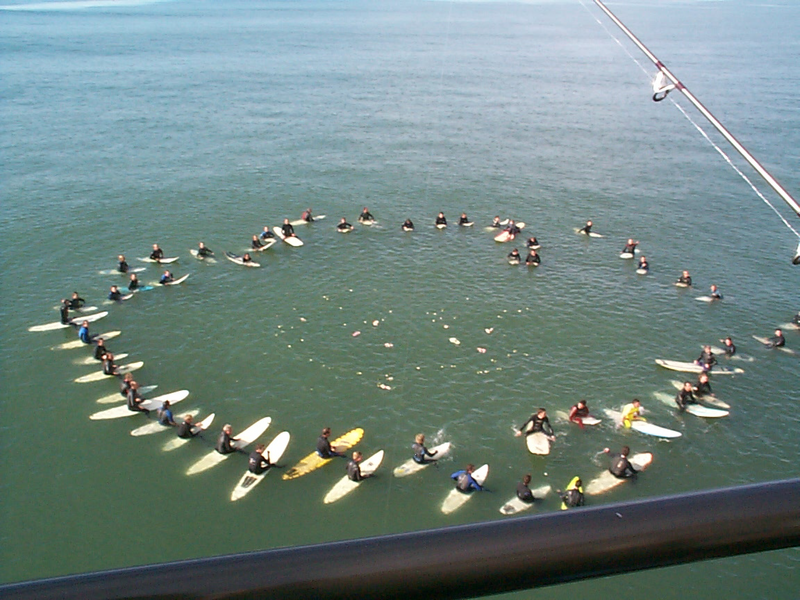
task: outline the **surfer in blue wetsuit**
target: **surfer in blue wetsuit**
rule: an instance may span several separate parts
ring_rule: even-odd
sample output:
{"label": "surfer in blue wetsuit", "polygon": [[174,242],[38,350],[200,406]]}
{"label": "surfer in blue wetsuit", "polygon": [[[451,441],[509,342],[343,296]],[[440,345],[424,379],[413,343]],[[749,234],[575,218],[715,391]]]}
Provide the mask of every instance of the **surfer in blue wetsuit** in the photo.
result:
{"label": "surfer in blue wetsuit", "polygon": [[311,208],[307,208],[301,215],[301,220],[306,221],[304,222],[310,223],[314,221]]}
{"label": "surfer in blue wetsuit", "polygon": [[508,263],[516,265],[520,263],[521,259],[520,253],[519,253],[518,249],[514,248],[507,256]]}
{"label": "surfer in blue wetsuit", "polygon": [[138,388],[138,383],[134,381],[130,381],[130,386],[126,392],[127,406],[130,411],[144,412],[146,416],[149,415],[149,410],[141,406],[142,402],[144,402],[143,398],[139,395]]}
{"label": "surfer in blue wetsuit", "polygon": [[647,257],[641,256],[638,263],[637,269],[645,271],[649,271],[649,264],[646,258]]}
{"label": "surfer in blue wetsuit", "polygon": [[166,426],[177,426],[177,423],[175,423],[169,400],[165,400],[162,405],[158,412],[158,421],[161,425]]}
{"label": "surfer in blue wetsuit", "polygon": [[591,220],[588,220],[584,226],[578,230],[578,233],[585,235],[589,235],[591,231],[593,224]]}
{"label": "surfer in blue wetsuit", "polygon": [[471,476],[474,471],[474,465],[468,464],[464,470],[461,470],[451,474],[450,478],[456,481],[456,489],[463,493],[468,493],[473,490],[483,491],[483,487]]}
{"label": "surfer in blue wetsuit", "polygon": [[722,300],[723,297],[721,293],[716,285],[712,284],[710,287],[710,291],[709,296],[714,300]]}
{"label": "surfer in blue wetsuit", "polygon": [[362,458],[362,453],[356,450],[352,455],[352,459],[348,461],[346,469],[348,479],[357,482],[361,481],[372,475],[365,475],[361,472],[360,465]]}
{"label": "surfer in blue wetsuit", "polygon": [[692,279],[688,271],[684,270],[679,278],[676,283],[680,286],[687,287],[692,287]]}
{"label": "surfer in blue wetsuit", "polygon": [[723,348],[725,355],[729,357],[734,356],[736,352],[736,348],[733,342],[731,337],[726,337],[723,341],[722,339],[724,345]]}
{"label": "surfer in blue wetsuit", "polygon": [[123,298],[121,293],[116,285],[110,287],[110,291],[108,295],[108,299],[114,301],[120,302]]}
{"label": "surfer in blue wetsuit", "polygon": [[265,456],[263,453],[267,447],[263,444],[258,444],[253,452],[250,453],[248,461],[248,471],[254,474],[261,474],[267,471],[272,465],[268,452]]}
{"label": "surfer in blue wetsuit", "polygon": [[526,474],[523,478],[520,483],[517,484],[516,493],[517,498],[522,501],[528,503],[532,503],[535,501],[535,497],[529,487],[531,480],[531,474]]}
{"label": "surfer in blue wetsuit", "polygon": [[153,244],[153,249],[150,255],[150,259],[155,261],[159,261],[164,258],[164,251],[160,248],[158,244]]}
{"label": "surfer in blue wetsuit", "polygon": [[782,329],[776,329],[772,337],[768,338],[768,342],[766,345],[771,348],[781,347],[785,347],[785,339],[782,333]]}
{"label": "surfer in blue wetsuit", "polygon": [[70,309],[69,302],[65,297],[61,302],[59,309],[60,313],[60,322],[65,325],[70,324],[71,320],[69,316],[69,311]]}
{"label": "surfer in blue wetsuit", "polygon": [[235,438],[232,437],[232,428],[230,424],[225,424],[218,438],[215,448],[216,451],[221,454],[229,454],[237,452],[237,448],[233,444]]}
{"label": "surfer in blue wetsuit", "polygon": [[420,433],[415,436],[415,443],[412,444],[412,449],[414,452],[413,459],[416,463],[423,464],[429,463],[435,461],[427,460],[429,457],[433,457],[439,452],[437,451],[431,452],[424,446],[425,438],[424,434]]}
{"label": "surfer in blue wetsuit", "polygon": [[639,243],[638,241],[635,241],[630,237],[627,242],[622,251],[622,253],[635,254],[636,248]]}
{"label": "surfer in blue wetsuit", "polygon": [[542,432],[552,440],[553,442],[555,435],[546,412],[545,408],[539,408],[539,410],[528,419],[519,429],[515,434],[518,437],[524,433],[527,435],[531,435],[535,433]]}
{"label": "surfer in blue wetsuit", "polygon": [[203,257],[203,258],[213,256],[214,252],[209,248],[205,246],[204,242],[200,241],[198,245],[198,250],[197,252],[198,256]]}
{"label": "surfer in blue wetsuit", "polygon": [[713,366],[717,364],[717,360],[711,349],[710,345],[705,345],[700,356],[693,362],[697,365],[701,366],[705,372],[710,370]]}
{"label": "surfer in blue wetsuit", "polygon": [[130,277],[128,284],[128,291],[133,292],[141,287],[137,276],[134,272]]}
{"label": "surfer in blue wetsuit", "polygon": [[124,255],[118,255],[118,265],[117,270],[122,273],[127,273],[129,269],[129,266],[126,260]]}
{"label": "surfer in blue wetsuit", "polygon": [[294,229],[287,217],[283,223],[281,227],[282,232],[285,238],[294,237],[295,235]]}
{"label": "surfer in blue wetsuit", "polygon": [[402,230],[407,232],[409,231],[413,231],[415,227],[411,219],[407,218],[404,222],[402,226]]}
{"label": "surfer in blue wetsuit", "polygon": [[359,222],[370,222],[374,221],[374,217],[373,216],[369,211],[367,207],[364,207],[361,213],[358,218]]}
{"label": "surfer in blue wetsuit", "polygon": [[317,441],[316,450],[317,454],[322,458],[330,458],[344,456],[340,453],[334,451],[331,447],[329,439],[331,431],[329,427],[325,427],[322,431]]}
{"label": "surfer in blue wetsuit", "polygon": [[92,339],[89,333],[89,325],[88,321],[83,321],[78,331],[78,336],[81,341],[85,344],[92,344]]}
{"label": "surfer in blue wetsuit", "polygon": [[168,270],[166,270],[159,280],[159,284],[164,285],[166,284],[174,281],[174,277],[172,273]]}
{"label": "surfer in blue wetsuit", "polygon": [[255,250],[260,250],[264,245],[257,235],[253,235],[252,238],[251,244],[251,248]]}
{"label": "surfer in blue wetsuit", "polygon": [[348,232],[352,230],[353,228],[352,224],[348,223],[344,217],[342,217],[337,225],[337,229],[340,231],[344,232]]}
{"label": "surfer in blue wetsuit", "polygon": [[441,226],[446,226],[447,222],[443,212],[439,212],[435,220],[435,225],[438,226],[443,225]]}
{"label": "surfer in blue wetsuit", "polygon": [[499,216],[495,216],[492,221],[490,227],[495,228],[501,228],[502,224],[501,226],[500,218]]}
{"label": "surfer in blue wetsuit", "polygon": [[611,454],[609,449],[605,447],[604,452],[610,454],[611,460],[609,471],[617,478],[622,479],[635,478],[638,472],[634,468],[627,458],[630,452],[629,446],[623,446],[620,453]]}
{"label": "surfer in blue wetsuit", "polygon": [[540,254],[539,256],[535,249],[531,248],[525,260],[525,264],[528,266],[536,266],[540,265],[541,261]]}
{"label": "surfer in blue wetsuit", "polygon": [[462,212],[460,216],[458,224],[461,226],[465,226],[471,223],[466,214]]}
{"label": "surfer in blue wetsuit", "polygon": [[693,394],[693,390],[691,382],[687,381],[683,383],[683,387],[676,394],[675,401],[680,411],[683,412],[689,404],[696,404],[697,401]]}
{"label": "surfer in blue wetsuit", "polygon": [[79,296],[78,292],[73,292],[71,299],[69,301],[69,308],[73,310],[82,308],[85,304],[85,300]]}
{"label": "surfer in blue wetsuit", "polygon": [[187,414],[182,422],[177,429],[177,437],[184,439],[190,439],[196,436],[200,431],[195,432],[193,429],[194,426],[192,414]]}
{"label": "surfer in blue wetsuit", "polygon": [[263,230],[259,236],[261,240],[263,240],[270,239],[275,237],[271,230],[270,230],[268,226],[264,226]]}

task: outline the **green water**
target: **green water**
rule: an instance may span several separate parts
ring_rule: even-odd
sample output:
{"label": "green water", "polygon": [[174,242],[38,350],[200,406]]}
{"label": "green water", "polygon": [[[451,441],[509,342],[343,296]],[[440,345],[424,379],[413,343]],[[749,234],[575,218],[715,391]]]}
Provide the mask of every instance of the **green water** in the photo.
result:
{"label": "green water", "polygon": [[[797,240],[669,102],[651,103],[647,78],[580,3],[317,3],[182,2],[57,11],[0,11],[3,103],[2,330],[2,582],[496,519],[521,474],[561,489],[575,473],[589,479],[607,466],[597,454],[605,445],[655,453],[654,465],[639,480],[591,503],[610,502],[797,476],[798,358],[764,351],[750,335],[768,335],[798,309],[797,269],[788,264]],[[611,6],[790,190],[798,190],[797,50],[799,7],[730,1]],[[108,346],[146,364],[136,378],[165,392],[189,388],[183,407],[218,413],[209,440],[164,454],[166,436],[130,437],[143,418],[89,422],[115,383],[73,384],[92,368],[73,364],[86,351],[50,351],[74,332],[27,333],[28,326],[57,319],[53,305],[74,290],[99,305],[117,277],[98,275],[123,252],[133,264],[156,242],[180,259],[173,272],[192,275],[183,286],[141,293],[91,328],[124,332]],[[290,430],[287,467],[312,450],[321,427],[366,429],[361,451],[387,450],[380,475],[337,504],[323,507],[322,496],[344,474],[341,462],[293,482],[274,474],[235,505],[229,494],[245,468],[245,457],[233,457],[211,471],[189,478],[184,471],[208,451],[219,426],[230,422],[237,432],[266,414],[274,420],[264,439]],[[698,564],[518,594],[519,598],[678,598],[796,598],[800,580],[796,550]],[[714,390],[734,407],[730,417],[715,422],[679,416],[651,396],[679,375],[656,368],[654,358],[692,360],[704,344],[729,334],[755,360],[742,376],[714,378]],[[598,413],[626,402],[640,396],[653,421],[684,433],[672,443],[616,431],[608,422],[587,432],[555,422],[558,441],[547,459],[532,457],[510,431],[539,406],[565,411],[581,397]],[[197,262],[187,252],[201,239],[216,251],[245,251],[250,236],[311,206],[327,220],[297,228],[305,247],[277,246],[257,257],[261,270]],[[495,214],[522,219],[542,244],[543,265],[534,271],[505,264],[510,245],[499,245],[484,228]],[[448,475],[468,463],[490,463],[489,493],[446,518],[438,509],[451,486]],[[414,433],[455,443],[451,459],[412,478],[394,479],[389,470],[407,458]],[[643,279],[617,254],[628,236],[639,240],[653,272]],[[366,204],[380,223],[342,236],[333,228],[341,215],[353,222]],[[715,282],[726,300],[711,306],[693,300]],[[589,217],[606,239],[587,239],[572,232]],[[692,272],[697,290],[676,290],[672,284],[683,268]],[[470,230],[453,226],[462,210],[477,222]],[[443,232],[431,226],[440,209],[452,224]],[[553,494],[534,511],[558,510]],[[415,220],[416,233],[399,231],[406,216]],[[788,345],[800,349],[800,335],[787,331]],[[160,272],[151,266],[141,280],[156,280]]]}

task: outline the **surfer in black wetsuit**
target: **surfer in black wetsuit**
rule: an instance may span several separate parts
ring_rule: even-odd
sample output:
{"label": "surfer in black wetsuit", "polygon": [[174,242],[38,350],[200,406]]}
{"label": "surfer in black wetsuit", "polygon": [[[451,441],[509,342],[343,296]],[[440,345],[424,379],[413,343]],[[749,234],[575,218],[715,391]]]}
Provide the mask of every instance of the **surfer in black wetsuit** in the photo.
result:
{"label": "surfer in black wetsuit", "polygon": [[528,266],[536,266],[540,265],[541,261],[540,254],[539,256],[535,249],[531,248],[525,260],[525,264]]}
{"label": "surfer in black wetsuit", "polygon": [[[123,397],[127,397],[128,390],[130,389],[134,381],[132,373],[126,373],[123,378],[120,385],[120,393]],[[101,356],[100,360],[103,358]]]}
{"label": "surfer in black wetsuit", "polygon": [[308,223],[314,222],[314,219],[312,213],[312,209],[308,207],[301,215],[301,220],[302,220]]}
{"label": "surfer in black wetsuit", "polygon": [[641,256],[638,263],[637,269],[649,272],[649,264],[646,258],[647,257]]}
{"label": "surfer in black wetsuit", "polygon": [[136,274],[132,273],[129,280],[128,285],[128,292],[132,292],[140,288],[140,283]]}
{"label": "surfer in black wetsuit", "polygon": [[70,323],[71,321],[69,314],[70,307],[69,302],[65,297],[61,302],[59,309],[60,315],[60,322],[65,325]]}
{"label": "surfer in black wetsuit", "polygon": [[102,357],[102,370],[105,375],[119,376],[119,373],[117,369],[117,365],[114,363],[114,357],[113,353],[107,351]]}
{"label": "surfer in black wetsuit", "polygon": [[73,292],[71,299],[69,301],[69,308],[72,310],[81,309],[85,304],[85,300],[79,296],[78,292]]}
{"label": "surfer in black wetsuit", "polygon": [[440,225],[446,226],[447,222],[443,212],[439,212],[435,220],[435,225],[439,226]]}
{"label": "surfer in black wetsuit", "polygon": [[243,265],[244,264],[252,262],[253,262],[252,257],[248,254],[250,253],[245,253],[242,258]]}
{"label": "surfer in black wetsuit", "polygon": [[267,447],[263,444],[258,444],[253,452],[250,453],[248,461],[248,471],[254,474],[261,474],[267,471],[272,465],[268,452],[266,456],[263,453]]}
{"label": "surfer in black wetsuit", "polygon": [[782,329],[776,329],[773,336],[768,339],[767,346],[771,348],[780,347],[785,347],[785,339],[782,333]]}
{"label": "surfer in black wetsuit", "polygon": [[346,469],[348,478],[352,481],[359,482],[371,475],[365,475],[361,472],[360,465],[362,461],[362,453],[356,450],[352,455],[352,459],[348,461]]}
{"label": "surfer in black wetsuit", "polygon": [[373,216],[369,211],[367,207],[364,207],[361,213],[358,218],[359,222],[370,222],[374,221],[374,217]]}
{"label": "surfer in black wetsuit", "polygon": [[519,438],[524,432],[527,436],[539,432],[543,433],[553,440],[555,435],[544,408],[539,408],[539,410],[528,419],[519,429],[515,434]]}
{"label": "surfer in black wetsuit", "polygon": [[507,259],[510,264],[519,264],[521,260],[521,257],[519,253],[518,249],[515,248],[507,255]]}
{"label": "surfer in black wetsuit", "polygon": [[337,225],[337,229],[340,231],[347,232],[351,231],[353,228],[352,224],[348,223],[344,217],[342,217]]}
{"label": "surfer in black wetsuit", "polygon": [[798,313],[792,318],[791,323],[795,325],[800,326],[800,311],[798,311]]}
{"label": "surfer in black wetsuit", "polygon": [[535,497],[529,487],[531,480],[531,474],[526,474],[521,481],[517,484],[516,493],[517,498],[522,501],[528,503],[532,503],[535,501]]}
{"label": "surfer in black wetsuit", "polygon": [[197,253],[199,257],[204,257],[202,258],[213,256],[214,252],[209,248],[205,246],[204,242],[200,241],[198,245],[198,249]]}
{"label": "surfer in black wetsuit", "polygon": [[584,226],[578,230],[578,233],[586,235],[589,235],[591,231],[593,224],[591,220],[588,220]]}
{"label": "surfer in black wetsuit", "polygon": [[540,244],[535,236],[531,237],[526,241],[525,246],[530,249],[536,250],[536,249],[540,248]]}
{"label": "surfer in black wetsuit", "polygon": [[189,414],[184,417],[184,419],[177,429],[177,437],[184,439],[190,439],[196,436],[200,431],[194,432],[193,429],[194,426],[192,414]]}
{"label": "surfer in black wetsuit", "polygon": [[461,226],[465,226],[471,223],[466,214],[467,213],[461,213],[458,224]]}
{"label": "surfer in black wetsuit", "polygon": [[428,457],[433,457],[439,452],[437,451],[431,452],[424,446],[425,438],[424,434],[420,433],[415,436],[415,441],[412,445],[412,449],[414,452],[413,459],[416,463],[423,464],[429,463],[435,461],[427,460]]}
{"label": "surfer in black wetsuit", "polygon": [[675,401],[680,411],[683,412],[689,404],[696,404],[697,400],[694,396],[691,382],[687,381],[683,383],[683,387],[676,394]]}
{"label": "surfer in black wetsuit", "polygon": [[677,284],[687,287],[692,287],[692,279],[688,271],[684,270],[678,280],[677,279]]}
{"label": "surfer in black wetsuit", "polygon": [[158,244],[153,244],[153,249],[150,255],[150,259],[155,261],[159,261],[164,258],[164,251],[160,248]]}
{"label": "surfer in black wetsuit", "polygon": [[502,226],[500,222],[500,218],[499,216],[495,216],[492,221],[490,227],[495,228],[501,228]]}
{"label": "surfer in black wetsuit", "polygon": [[413,222],[409,219],[407,218],[404,222],[402,226],[402,230],[405,231],[413,231],[415,227],[414,226]]}
{"label": "surfer in black wetsuit", "polygon": [[697,365],[701,366],[705,372],[710,370],[713,366],[717,364],[717,360],[711,349],[710,345],[705,345],[700,356],[693,362]]}
{"label": "surfer in black wetsuit", "polygon": [[621,252],[624,253],[635,254],[636,248],[639,243],[638,241],[634,241],[631,237],[627,242],[625,246]]}
{"label": "surfer in black wetsuit", "polygon": [[582,419],[589,416],[589,410],[587,404],[585,400],[579,400],[576,404],[572,406],[569,412],[568,419],[570,421],[578,424],[583,429],[583,423]]}
{"label": "surfer in black wetsuit", "polygon": [[139,394],[138,389],[139,387],[137,382],[131,381],[126,394],[127,402],[127,406],[130,411],[136,411],[143,412],[147,415],[149,415],[149,410],[141,406],[142,402],[144,402],[143,398]]}
{"label": "surfer in black wetsuit", "polygon": [[110,291],[108,295],[108,299],[113,301],[120,302],[123,298],[121,293],[116,285],[110,287]]}
{"label": "surfer in black wetsuit", "polygon": [[713,394],[710,383],[709,377],[707,373],[701,373],[698,378],[697,384],[691,388],[693,392],[699,396],[712,396]]}
{"label": "surfer in black wetsuit", "polygon": [[175,423],[173,414],[171,409],[169,400],[165,400],[162,405],[158,412],[158,421],[160,425],[167,426],[177,426],[177,423]]}
{"label": "surfer in black wetsuit", "polygon": [[331,447],[329,439],[331,431],[329,427],[325,427],[322,431],[317,441],[316,450],[317,454],[322,458],[330,458],[344,456],[340,453],[334,451]]}
{"label": "surfer in black wetsuit", "polygon": [[725,354],[728,357],[734,356],[736,353],[736,347],[733,342],[731,337],[726,337],[723,341],[724,346],[723,347]]}
{"label": "surfer in black wetsuit", "polygon": [[129,269],[129,266],[126,260],[124,255],[118,255],[118,265],[117,270],[122,273],[127,273]]}
{"label": "surfer in black wetsuit", "polygon": [[282,232],[285,238],[291,237],[295,236],[294,228],[293,227],[288,219],[284,219],[283,225],[281,227]]}
{"label": "surfer in black wetsuit", "polygon": [[456,489],[463,493],[470,493],[473,489],[477,491],[483,491],[483,487],[473,478],[472,474],[475,468],[473,464],[468,464],[465,469],[453,473],[450,477],[456,481]]}
{"label": "surfer in black wetsuit", "polygon": [[582,481],[578,477],[574,482],[564,493],[560,495],[564,506],[570,508],[584,505],[584,494],[582,490]]}
{"label": "surfer in black wetsuit", "polygon": [[215,447],[216,451],[221,454],[229,454],[237,452],[237,449],[233,443],[235,439],[231,436],[232,432],[232,428],[230,424],[225,424],[217,440]]}
{"label": "surfer in black wetsuit", "polygon": [[94,359],[99,361],[102,360],[103,356],[108,350],[105,345],[103,338],[97,338],[93,355]]}
{"label": "surfer in black wetsuit", "polygon": [[511,238],[517,237],[515,236],[521,233],[521,229],[515,224],[514,220],[509,220],[508,224],[505,228],[505,230]]}
{"label": "surfer in black wetsuit", "polygon": [[174,277],[170,271],[166,270],[159,280],[159,284],[164,285],[168,283],[170,283],[174,281]]}
{"label": "surfer in black wetsuit", "polygon": [[[611,460],[609,471],[616,477],[620,479],[635,478],[637,473],[637,472],[627,458],[630,452],[629,446],[623,446],[620,453],[610,454]],[[603,452],[610,453],[609,449],[607,447]]]}
{"label": "surfer in black wetsuit", "polygon": [[269,228],[268,226],[265,226],[259,237],[262,240],[270,239],[275,237],[273,233]]}
{"label": "surfer in black wetsuit", "polygon": [[251,248],[255,250],[259,250],[264,247],[264,245],[257,235],[253,235],[252,238],[251,244]]}

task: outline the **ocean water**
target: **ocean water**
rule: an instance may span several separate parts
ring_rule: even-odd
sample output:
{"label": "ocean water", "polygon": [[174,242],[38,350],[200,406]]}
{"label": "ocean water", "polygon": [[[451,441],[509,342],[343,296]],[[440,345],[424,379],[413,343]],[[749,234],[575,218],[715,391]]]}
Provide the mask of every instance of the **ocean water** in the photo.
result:
{"label": "ocean water", "polygon": [[[767,334],[798,311],[798,269],[789,264],[798,240],[671,102],[652,103],[644,59],[589,2],[256,2],[110,2],[16,3],[0,7],[2,212],[2,389],[0,581],[4,582],[504,518],[497,512],[524,473],[560,489],[577,473],[588,481],[606,467],[599,453],[606,446],[654,452],[654,464],[638,481],[589,502],[602,503],[798,476],[798,357],[764,350],[750,336]],[[800,184],[797,54],[800,49],[800,6],[790,1],[659,1],[608,5],[796,197]],[[161,449],[169,434],[132,438],[143,417],[100,422],[87,419],[117,384],[72,382],[94,368],[74,364],[86,351],[51,351],[75,332],[28,333],[27,327],[58,319],[53,307],[74,290],[98,306],[118,277],[98,274],[123,253],[134,266],[155,242],[180,259],[172,271],[192,274],[185,285],[141,293],[92,327],[93,331],[123,330],[108,346],[146,364],[136,379],[164,391],[190,389],[182,408],[218,413],[208,438],[168,454]],[[321,498],[344,473],[341,462],[289,483],[273,473],[245,499],[231,504],[230,493],[247,464],[235,456],[211,471],[187,478],[185,470],[209,450],[220,425],[230,422],[237,432],[266,414],[274,419],[265,440],[286,429],[293,437],[282,463],[289,467],[312,450],[320,428],[365,428],[361,451],[387,450],[379,475],[337,504],[324,506]],[[509,595],[518,598],[679,598],[690,589],[696,597],[794,599],[800,586],[797,549],[676,567]],[[652,397],[680,375],[657,368],[654,358],[694,359],[701,345],[729,335],[754,359],[740,376],[713,378],[714,390],[734,407],[729,417],[715,422],[679,415]],[[510,431],[539,406],[564,411],[582,397],[598,415],[637,396],[653,421],[684,433],[672,443],[618,431],[609,421],[585,432],[553,419],[558,438],[550,457],[532,457]],[[308,208],[328,219],[296,229],[306,246],[277,245],[258,257],[261,269],[198,262],[188,253],[201,239],[217,252],[244,252],[252,235]],[[484,228],[495,214],[522,220],[543,245],[541,268],[510,267],[504,259],[513,244],[497,244]],[[438,510],[451,485],[447,475],[469,463],[490,463],[489,488],[450,517]],[[418,432],[456,446],[444,463],[406,480],[391,477]],[[638,239],[653,271],[645,278],[617,256],[627,237]],[[342,236],[333,229],[340,216],[353,222],[366,205],[379,222]],[[731,159],[795,225],[797,220],[739,158]],[[715,306],[695,301],[715,282],[726,298]],[[588,239],[573,232],[589,218],[606,238]],[[695,290],[677,290],[672,284],[684,268],[692,272]],[[453,226],[462,210],[476,221],[473,229]],[[706,131],[711,130],[682,98],[671,95]],[[442,210],[452,225],[442,232],[431,225]],[[558,510],[553,493],[533,511]],[[399,231],[406,216],[418,226],[412,235]],[[800,333],[789,331],[788,346],[800,350]],[[160,271],[150,265],[141,280],[156,280]],[[710,139],[730,154],[717,134]]]}

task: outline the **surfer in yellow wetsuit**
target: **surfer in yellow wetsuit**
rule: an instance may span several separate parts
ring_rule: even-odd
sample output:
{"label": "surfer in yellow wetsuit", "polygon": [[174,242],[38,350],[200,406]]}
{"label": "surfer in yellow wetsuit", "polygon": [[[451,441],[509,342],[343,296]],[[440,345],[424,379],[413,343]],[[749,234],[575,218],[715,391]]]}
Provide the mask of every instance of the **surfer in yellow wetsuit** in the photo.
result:
{"label": "surfer in yellow wetsuit", "polygon": [[640,416],[640,412],[641,404],[639,400],[635,398],[632,402],[624,406],[622,410],[622,423],[625,428],[630,428],[633,421],[638,420],[643,421],[647,420]]}

